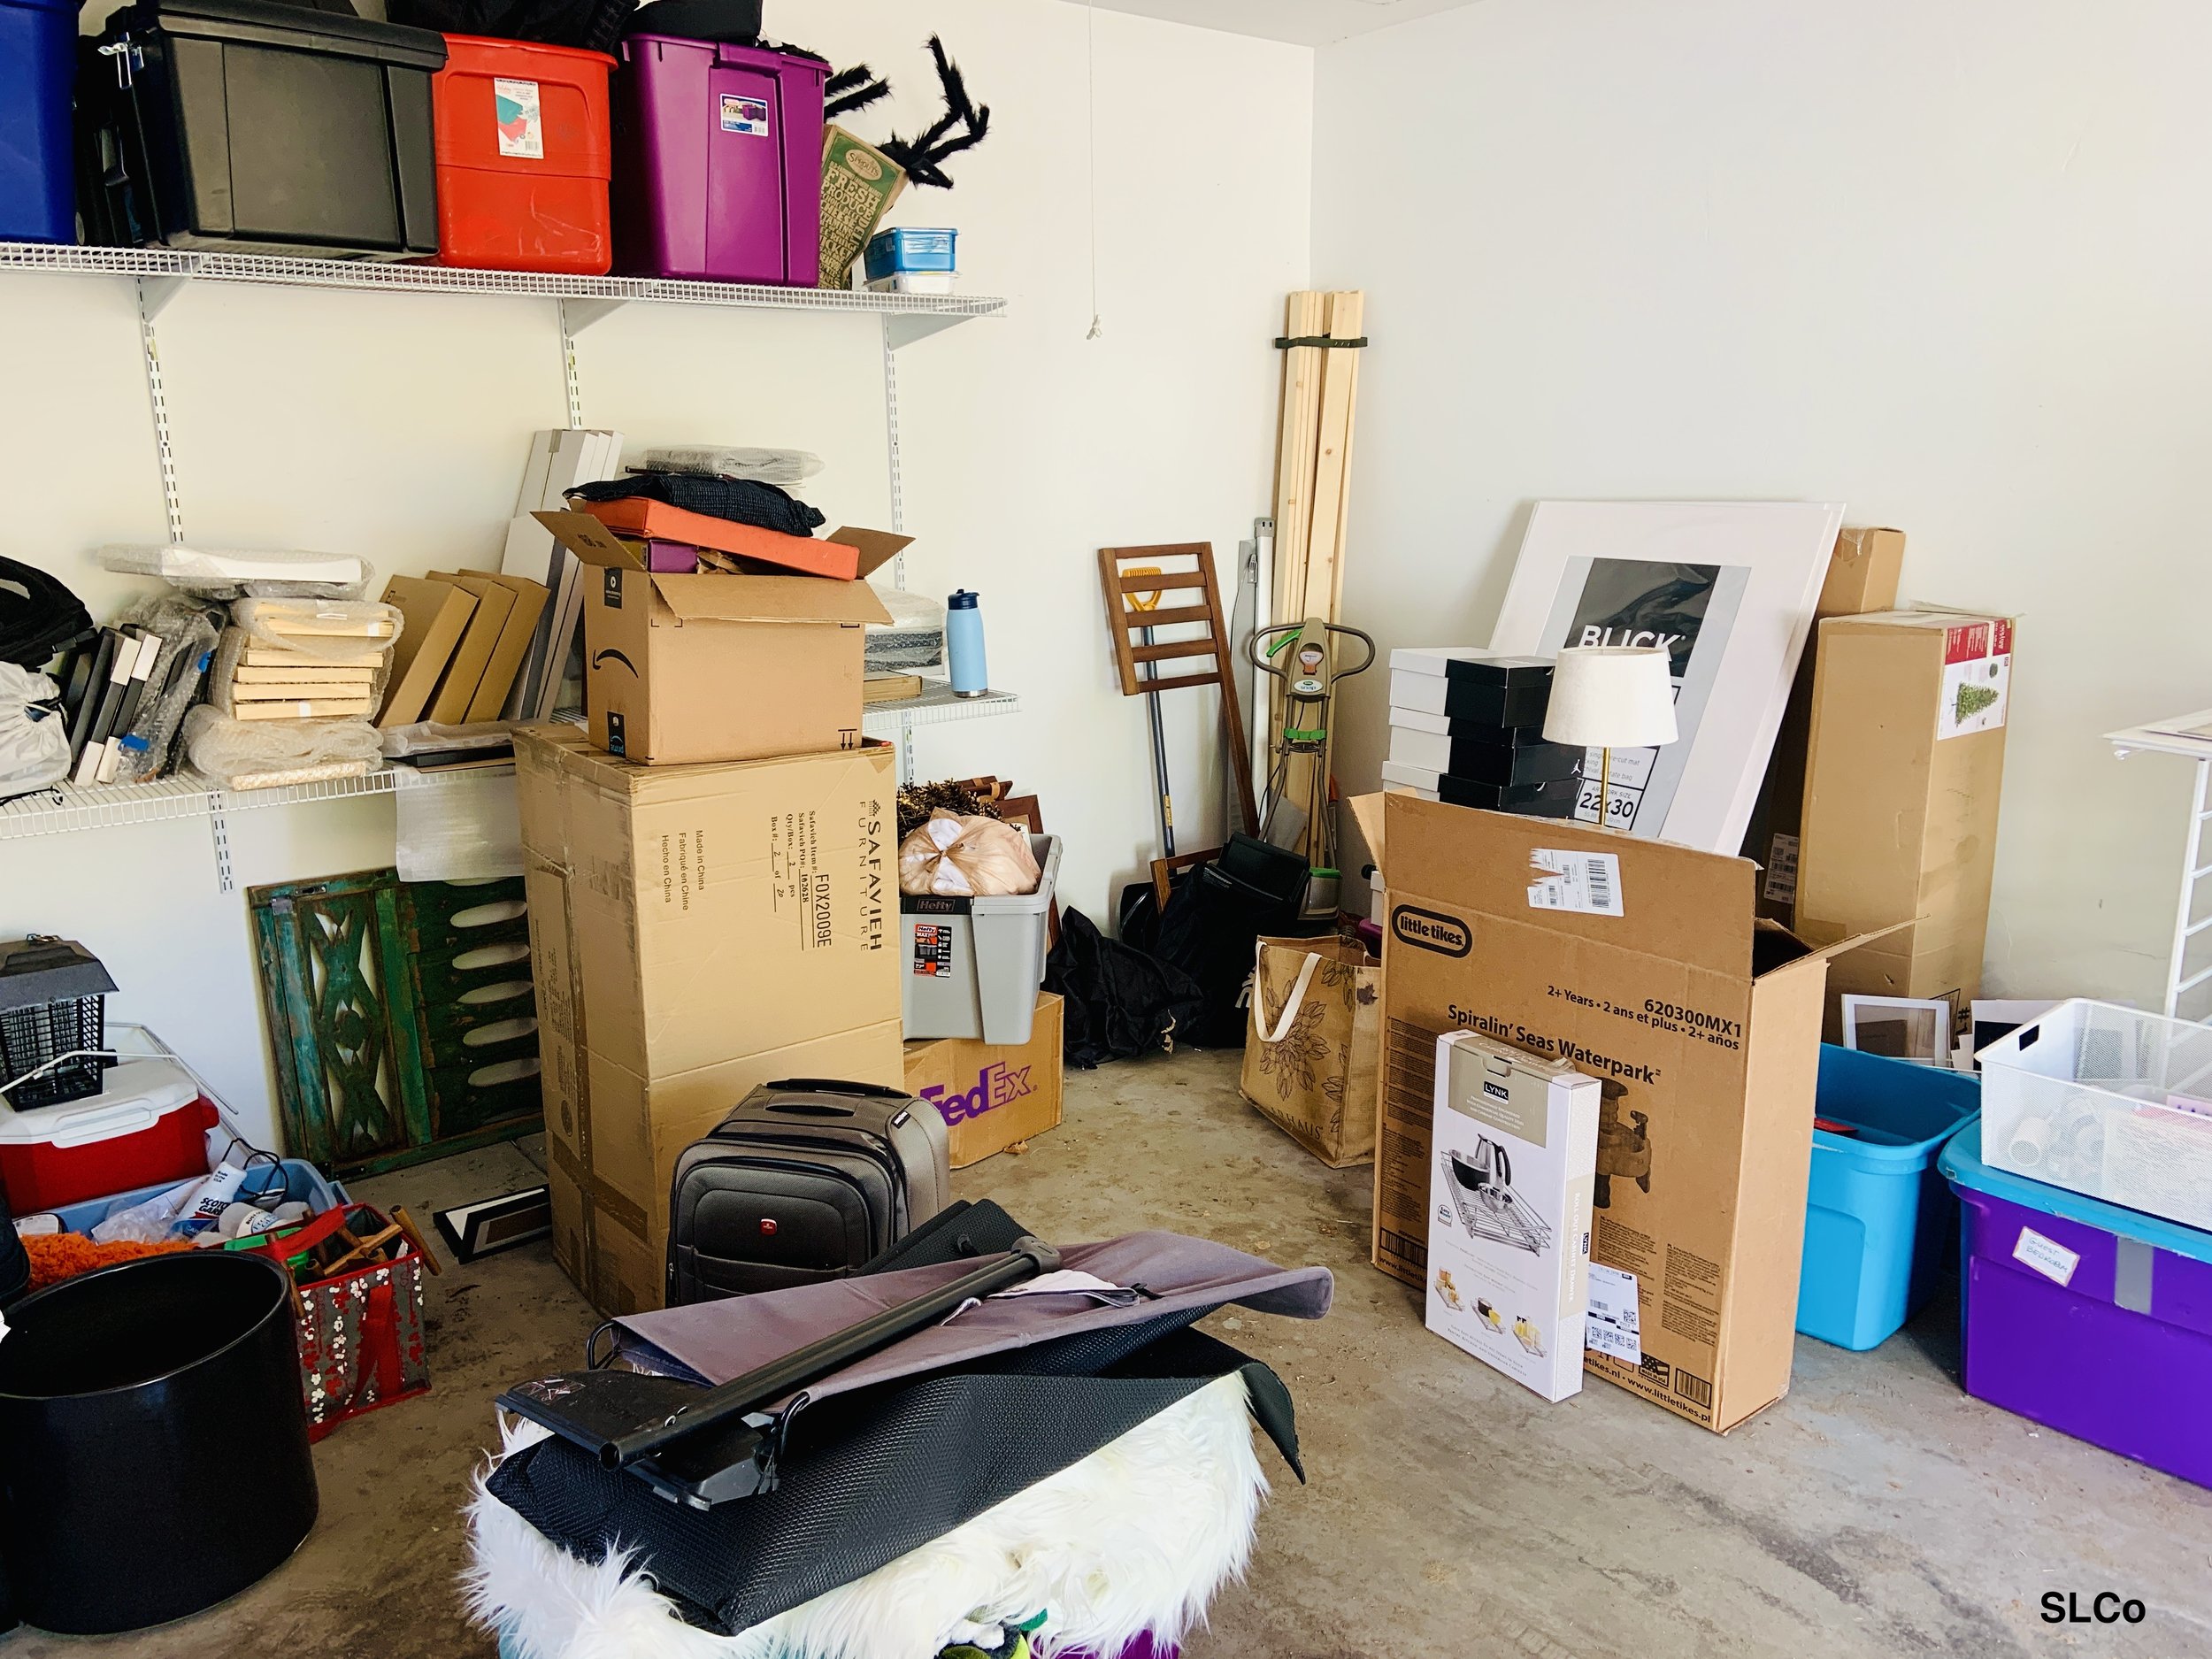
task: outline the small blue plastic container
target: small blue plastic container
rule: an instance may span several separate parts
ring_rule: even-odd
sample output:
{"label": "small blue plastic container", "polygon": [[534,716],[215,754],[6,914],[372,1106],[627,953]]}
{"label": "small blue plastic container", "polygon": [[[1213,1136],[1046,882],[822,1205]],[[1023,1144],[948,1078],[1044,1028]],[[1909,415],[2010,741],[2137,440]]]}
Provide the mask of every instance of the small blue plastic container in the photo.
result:
{"label": "small blue plastic container", "polygon": [[1980,1113],[1979,1079],[1944,1068],[1916,1064],[1823,1044],[1817,1084],[1816,1114],[1855,1131],[1848,1134],[1815,1128],[1796,1330],[1849,1350],[1868,1350],[1889,1338],[1932,1296],[1957,1203],[1934,1163],[1946,1141]]}
{"label": "small blue plastic container", "polygon": [[869,241],[864,252],[864,273],[871,281],[897,273],[929,273],[951,274],[956,271],[956,254],[957,231],[949,228],[895,227],[879,232]]}
{"label": "small blue plastic container", "polygon": [[0,241],[76,242],[72,142],[72,114],[78,30],[78,7],[73,0],[0,0]]}
{"label": "small blue plastic container", "polygon": [[[265,1196],[280,1185],[283,1201],[307,1203],[312,1215],[319,1215],[350,1200],[345,1186],[324,1176],[314,1165],[303,1160],[285,1159],[280,1165],[255,1164],[239,1193],[242,1200]],[[86,1233],[111,1217],[186,1183],[165,1182],[111,1196],[84,1201],[53,1210],[65,1232]]]}

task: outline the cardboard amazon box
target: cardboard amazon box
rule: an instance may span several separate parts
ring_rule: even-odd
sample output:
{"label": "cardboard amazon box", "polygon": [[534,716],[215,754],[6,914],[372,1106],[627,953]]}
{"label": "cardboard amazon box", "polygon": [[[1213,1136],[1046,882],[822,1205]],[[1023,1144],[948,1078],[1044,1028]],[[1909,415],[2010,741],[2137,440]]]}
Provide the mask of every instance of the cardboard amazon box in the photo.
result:
{"label": "cardboard amazon box", "polygon": [[901,1085],[904,1076],[895,941],[895,820],[892,750],[887,746],[749,763],[649,767],[606,756],[569,727],[518,729],[516,758],[544,1074],[557,1255],[595,1304],[611,1313],[661,1305],[669,1186],[677,1157],[759,1084],[797,1075]]}
{"label": "cardboard amazon box", "polygon": [[[892,619],[869,582],[790,574],[657,573],[645,569],[641,544],[628,541],[588,513],[536,513],[564,548],[594,568],[585,602],[586,700],[591,741],[612,755],[654,764],[760,758],[860,747],[865,626]],[[909,539],[875,532],[841,529],[832,539],[856,547],[862,578],[889,559]]]}
{"label": "cardboard amazon box", "polygon": [[1435,1049],[1440,1033],[1462,1029],[1571,1065],[1599,1079],[1602,1093],[1591,1261],[1635,1277],[1641,1344],[1633,1361],[1586,1351],[1586,1368],[1701,1425],[1724,1432],[1781,1397],[1789,1387],[1827,957],[1754,913],[1758,871],[1753,863],[1557,821],[1527,819],[1393,794],[1380,798],[1387,894],[1373,1261],[1387,1274],[1426,1287]]}
{"label": "cardboard amazon box", "polygon": [[1823,941],[1903,923],[1872,946],[1839,956],[1830,975],[1829,1035],[1840,1038],[1839,995],[1851,994],[1947,1001],[1956,1019],[1979,993],[1995,855],[2016,629],[2010,618],[1944,612],[1894,611],[1822,622],[1805,787],[1798,927],[1805,937]]}

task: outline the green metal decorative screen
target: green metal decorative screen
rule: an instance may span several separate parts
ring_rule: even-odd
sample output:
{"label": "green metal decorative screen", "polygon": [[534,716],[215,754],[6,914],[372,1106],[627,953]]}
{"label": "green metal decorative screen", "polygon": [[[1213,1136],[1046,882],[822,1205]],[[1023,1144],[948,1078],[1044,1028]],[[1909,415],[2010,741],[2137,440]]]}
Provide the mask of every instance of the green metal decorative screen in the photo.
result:
{"label": "green metal decorative screen", "polygon": [[541,1122],[540,1069],[524,885],[518,878],[475,882],[403,883],[388,869],[249,890],[288,1150],[339,1172],[380,1170],[534,1131]]}

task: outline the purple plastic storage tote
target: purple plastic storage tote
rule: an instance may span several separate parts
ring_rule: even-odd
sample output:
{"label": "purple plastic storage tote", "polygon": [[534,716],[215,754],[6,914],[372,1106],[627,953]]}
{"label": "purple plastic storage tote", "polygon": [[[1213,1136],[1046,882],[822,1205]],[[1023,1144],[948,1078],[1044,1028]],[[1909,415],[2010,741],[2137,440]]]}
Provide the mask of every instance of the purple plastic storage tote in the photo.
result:
{"label": "purple plastic storage tote", "polygon": [[811,288],[818,283],[825,64],[817,59],[762,49],[641,34],[622,42],[614,98],[616,172],[613,196],[617,270],[626,274]]}
{"label": "purple plastic storage tote", "polygon": [[1961,1131],[1939,1160],[1962,1203],[1962,1381],[1970,1394],[2197,1484],[2212,1487],[2212,1234],[1990,1168],[1981,1162],[1979,1123]]}
{"label": "purple plastic storage tote", "polygon": [[65,242],[76,241],[72,148],[72,96],[76,65],[77,7],[66,0],[0,0],[0,239]]}

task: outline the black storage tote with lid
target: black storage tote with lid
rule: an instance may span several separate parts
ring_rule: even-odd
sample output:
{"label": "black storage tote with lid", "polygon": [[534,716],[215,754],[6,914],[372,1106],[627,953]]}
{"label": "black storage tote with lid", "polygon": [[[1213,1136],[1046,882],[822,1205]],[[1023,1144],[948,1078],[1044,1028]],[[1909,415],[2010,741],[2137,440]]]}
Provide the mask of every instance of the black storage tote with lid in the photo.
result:
{"label": "black storage tote with lid", "polygon": [[439,247],[431,78],[447,61],[440,34],[273,0],[141,0],[110,14],[100,39],[84,42],[79,76],[80,200],[88,241],[116,245],[155,244],[252,253],[404,258],[434,254]]}

